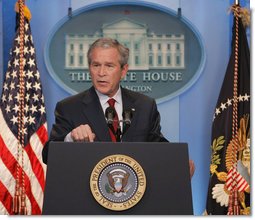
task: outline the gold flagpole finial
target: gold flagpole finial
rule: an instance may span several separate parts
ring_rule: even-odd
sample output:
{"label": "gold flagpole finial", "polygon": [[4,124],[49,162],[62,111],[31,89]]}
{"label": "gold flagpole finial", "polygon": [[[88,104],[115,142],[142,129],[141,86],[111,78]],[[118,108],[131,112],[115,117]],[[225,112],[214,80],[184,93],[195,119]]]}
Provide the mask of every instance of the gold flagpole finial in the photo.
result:
{"label": "gold flagpole finial", "polygon": [[249,9],[244,7],[240,7],[239,2],[238,4],[234,3],[236,4],[233,4],[230,8],[229,12],[233,12],[234,16],[241,18],[242,23],[244,27],[245,28],[250,26],[250,22],[251,18],[250,11]]}
{"label": "gold flagpole finial", "polygon": [[[24,5],[24,16],[30,21],[32,16],[30,11],[26,5]],[[15,10],[18,14],[19,12],[19,5],[18,0],[15,5]]]}

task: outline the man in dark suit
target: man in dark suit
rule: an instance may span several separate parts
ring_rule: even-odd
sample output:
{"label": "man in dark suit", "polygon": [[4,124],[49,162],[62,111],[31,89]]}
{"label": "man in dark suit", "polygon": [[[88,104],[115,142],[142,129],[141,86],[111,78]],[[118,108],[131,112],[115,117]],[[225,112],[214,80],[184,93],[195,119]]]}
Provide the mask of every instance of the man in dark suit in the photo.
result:
{"label": "man in dark suit", "polygon": [[[158,142],[167,141],[161,133],[160,120],[160,116],[156,105],[155,100],[142,94],[125,89],[120,86],[120,82],[126,75],[128,71],[128,65],[129,49],[124,46],[117,41],[109,38],[100,38],[91,45],[87,55],[88,59],[89,69],[93,86],[88,90],[67,98],[57,103],[55,111],[56,120],[50,135],[49,141],[83,141],[87,142],[102,141],[115,141],[119,138],[124,142]],[[116,113],[118,122],[123,120],[122,111],[131,109],[132,118],[130,126],[124,134],[124,126],[120,126],[120,134],[117,138],[117,133],[115,129],[110,130],[105,117],[105,110],[111,105],[109,99],[114,99],[114,104],[113,108]],[[43,160],[47,164],[48,143],[43,149]],[[194,164],[190,160],[191,175],[193,175],[194,169]]]}

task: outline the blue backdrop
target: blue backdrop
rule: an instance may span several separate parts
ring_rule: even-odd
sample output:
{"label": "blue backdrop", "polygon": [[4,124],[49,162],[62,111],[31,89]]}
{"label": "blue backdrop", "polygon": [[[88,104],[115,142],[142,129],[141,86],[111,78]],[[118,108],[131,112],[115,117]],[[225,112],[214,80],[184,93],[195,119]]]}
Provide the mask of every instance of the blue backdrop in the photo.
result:
{"label": "blue backdrop", "polygon": [[[202,73],[195,84],[179,96],[168,101],[158,104],[162,119],[162,130],[164,134],[169,140],[174,141],[187,142],[189,146],[189,151],[190,157],[194,160],[196,167],[196,172],[192,179],[193,207],[195,215],[201,215],[205,209],[209,176],[210,150],[211,129],[213,113],[224,76],[229,56],[232,22],[232,16],[227,13],[230,6],[234,1],[220,0],[176,0],[172,1],[166,0],[157,0],[157,5],[173,10],[177,10],[180,6],[182,10],[182,15],[192,23],[200,34],[205,47],[206,62]],[[26,2],[32,14],[31,27],[36,50],[38,68],[40,72],[46,104],[48,127],[50,131],[54,118],[54,110],[56,102],[70,95],[56,83],[50,75],[46,67],[44,59],[45,47],[46,42],[53,28],[63,17],[67,16],[68,8],[70,5],[70,0],[31,0]],[[14,35],[15,19],[14,5],[17,0],[0,0],[0,62],[0,69],[1,73],[0,82],[0,90],[2,90],[2,84],[3,76],[5,72]],[[88,0],[74,0],[71,5],[73,10],[95,3],[104,2],[118,2],[116,1]],[[154,3],[154,0],[141,1],[139,0],[127,0],[124,2],[143,2]],[[240,5],[249,7],[250,0],[242,0]],[[169,171],[175,168],[169,166]]]}

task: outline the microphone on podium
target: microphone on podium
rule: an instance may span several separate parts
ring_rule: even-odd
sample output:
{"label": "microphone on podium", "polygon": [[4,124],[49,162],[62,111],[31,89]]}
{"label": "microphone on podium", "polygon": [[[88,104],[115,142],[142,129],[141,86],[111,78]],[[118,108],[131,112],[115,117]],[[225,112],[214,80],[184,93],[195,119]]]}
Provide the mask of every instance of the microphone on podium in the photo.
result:
{"label": "microphone on podium", "polygon": [[125,133],[130,126],[131,124],[131,120],[133,116],[133,111],[134,113],[135,109],[130,109],[132,108],[124,110],[122,115],[123,117],[123,134]]}
{"label": "microphone on podium", "polygon": [[[118,120],[118,124],[117,129],[115,132],[114,125],[115,119],[114,119],[117,113],[113,107],[107,107],[105,111],[105,115],[108,127],[109,127],[115,136],[118,143],[119,142],[121,141],[121,137],[123,136],[130,126],[131,124],[131,120],[133,116],[133,111],[134,113],[135,109],[128,109],[124,110],[122,116],[123,116],[123,120]],[[121,121],[123,124],[123,132],[121,132],[120,123]]]}
{"label": "microphone on podium", "polygon": [[116,115],[115,109],[112,107],[108,107],[105,112],[105,116],[107,121],[108,126],[111,125],[113,125],[115,115]]}

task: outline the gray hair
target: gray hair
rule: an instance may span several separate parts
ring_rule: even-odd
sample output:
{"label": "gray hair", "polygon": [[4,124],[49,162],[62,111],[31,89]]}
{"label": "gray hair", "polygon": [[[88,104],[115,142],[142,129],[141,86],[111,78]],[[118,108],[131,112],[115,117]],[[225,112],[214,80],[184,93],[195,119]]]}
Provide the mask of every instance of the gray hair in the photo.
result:
{"label": "gray hair", "polygon": [[90,47],[87,53],[88,64],[90,65],[92,61],[92,54],[94,49],[97,48],[115,48],[118,50],[120,57],[119,63],[120,63],[121,68],[128,63],[129,53],[129,49],[120,43],[115,39],[109,38],[100,38],[94,42]]}

